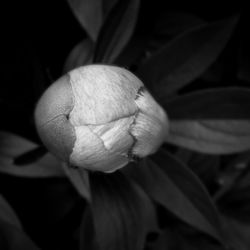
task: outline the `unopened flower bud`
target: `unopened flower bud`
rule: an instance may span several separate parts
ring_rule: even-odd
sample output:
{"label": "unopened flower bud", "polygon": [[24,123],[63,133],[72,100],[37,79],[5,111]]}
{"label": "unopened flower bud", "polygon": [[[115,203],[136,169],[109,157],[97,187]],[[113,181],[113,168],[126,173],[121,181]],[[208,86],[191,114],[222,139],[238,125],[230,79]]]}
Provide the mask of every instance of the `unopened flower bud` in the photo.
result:
{"label": "unopened flower bud", "polygon": [[101,65],[90,65],[78,68],[70,72],[58,80],[47,89],[39,101],[35,113],[35,119],[38,132],[43,142],[49,150],[62,160],[67,162],[72,165],[92,170],[97,170],[105,172],[111,172],[126,165],[127,163],[135,158],[140,158],[154,153],[164,141],[168,130],[168,122],[167,117],[164,111],[156,102],[150,94],[145,88],[142,82],[133,74],[125,69],[113,66]]}

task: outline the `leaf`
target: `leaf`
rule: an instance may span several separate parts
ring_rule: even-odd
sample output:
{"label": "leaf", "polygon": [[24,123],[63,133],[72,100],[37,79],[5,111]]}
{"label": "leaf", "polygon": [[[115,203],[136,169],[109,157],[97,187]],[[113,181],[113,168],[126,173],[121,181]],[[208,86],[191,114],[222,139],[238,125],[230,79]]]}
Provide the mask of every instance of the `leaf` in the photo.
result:
{"label": "leaf", "polygon": [[66,244],[66,249],[72,249],[72,233],[80,223],[80,219],[85,203],[85,202],[77,193],[67,178],[23,178],[0,174],[0,187],[4,196],[7,197],[13,207],[20,218],[26,233],[44,249],[64,249]]}
{"label": "leaf", "polygon": [[243,223],[232,218],[226,216],[222,216],[222,219],[224,231],[226,235],[226,237],[224,237],[228,240],[228,244],[232,249],[239,250],[248,250],[250,247],[250,224],[244,223]]}
{"label": "leaf", "polygon": [[233,87],[227,87],[229,88],[210,89],[201,91],[197,91],[192,93],[179,96],[169,101],[164,101],[163,105],[167,112],[170,119],[236,119],[250,119],[250,89]]}
{"label": "leaf", "polygon": [[91,208],[93,218],[95,233],[95,241],[100,249],[105,250],[118,250],[135,250],[143,249],[145,242],[146,235],[149,231],[153,231],[157,230],[154,206],[145,193],[135,184],[121,173],[117,171],[117,172],[110,174],[103,174],[93,173],[91,176],[91,182],[92,199]]}
{"label": "leaf", "polygon": [[100,0],[68,0],[68,3],[77,19],[82,26],[87,32],[90,38],[94,41],[96,41],[103,20],[102,5],[102,1]]}
{"label": "leaf", "polygon": [[81,220],[80,231],[79,235],[80,247],[79,249],[97,250],[98,248],[97,243],[96,245],[95,234],[93,218],[91,211],[90,205],[88,206],[87,206],[84,212]]}
{"label": "leaf", "polygon": [[[223,200],[228,193],[231,200],[234,196],[238,199],[244,199],[248,203],[250,196],[248,195],[249,191],[248,187],[249,187],[250,168],[249,164],[250,160],[250,151],[245,151],[239,154],[229,155],[228,157],[224,157],[223,167],[220,171],[217,177],[217,182],[220,186],[213,195],[213,200],[218,203],[222,198]],[[244,209],[243,203],[240,208]],[[236,192],[234,195],[234,190]],[[238,213],[241,215],[243,213]],[[247,193],[247,196],[244,195]]]}
{"label": "leaf", "polygon": [[7,202],[3,196],[1,194],[0,197],[0,220],[2,220],[18,228],[18,229],[22,229],[21,223],[20,222],[17,216],[11,207]]}
{"label": "leaf", "polygon": [[249,187],[250,183],[250,151],[246,151],[238,155],[235,158],[231,163],[234,168],[240,171],[241,171],[241,175],[237,183],[237,186],[241,188],[244,188]]}
{"label": "leaf", "polygon": [[221,239],[220,224],[219,224],[217,211],[206,190],[197,177],[182,163],[166,152],[161,151],[154,155],[153,155],[151,159],[142,160],[141,164],[133,166],[128,170],[123,170],[130,176],[139,184],[152,199],[163,206],[181,220],[220,241]]}
{"label": "leaf", "polygon": [[223,213],[231,216],[235,218],[244,223],[250,223],[250,195],[249,190],[250,192],[250,186],[243,188],[238,187],[236,184],[231,186],[231,189],[229,189],[221,195],[220,199],[217,199],[217,201],[218,205]]}
{"label": "leaf", "polygon": [[53,177],[64,176],[64,172],[63,172],[61,164],[55,157],[48,153],[43,157],[33,163],[28,164],[21,167],[14,164],[14,159],[17,157],[35,149],[39,146],[34,143],[14,134],[6,132],[0,131],[0,172],[9,174],[17,176],[28,177]]}
{"label": "leaf", "polygon": [[199,232],[190,230],[186,230],[180,226],[176,226],[174,227],[165,229],[161,234],[156,244],[152,250],[166,250],[170,249],[176,250],[174,249],[183,250],[224,250],[227,248],[224,248],[214,241]]}
{"label": "leaf", "polygon": [[84,169],[74,167],[67,165],[69,164],[64,163],[63,166],[63,168],[65,172],[69,179],[80,195],[84,198],[89,201],[91,197],[90,193],[89,180],[88,172]]}
{"label": "leaf", "polygon": [[86,39],[85,39],[76,45],[69,54],[65,62],[64,69],[63,71],[66,73],[75,68],[91,63],[93,58],[93,53],[94,45],[92,41],[88,38]]}
{"label": "leaf", "polygon": [[116,58],[121,52],[126,45],[132,35],[137,19],[138,9],[139,11],[140,0],[120,0],[111,11],[109,15],[105,21],[98,37],[95,50],[94,61],[95,62],[113,63]]}
{"label": "leaf", "polygon": [[108,16],[110,12],[117,3],[119,0],[111,0],[107,1],[102,1],[102,4],[103,14],[105,18],[104,19]]}
{"label": "leaf", "polygon": [[183,148],[179,148],[176,153],[175,157],[184,162],[201,180],[206,186],[209,191],[211,187],[213,191],[214,184],[216,183],[220,167],[221,166],[220,161],[220,156],[216,155],[211,155],[199,153],[189,150]]}
{"label": "leaf", "polygon": [[148,45],[147,54],[148,52],[151,54],[159,49],[172,39],[175,37],[192,28],[200,26],[200,25],[205,24],[205,21],[191,13],[189,13],[182,11],[168,11],[170,10],[164,11],[163,9],[163,13],[159,13],[156,21],[153,36],[151,40]]}
{"label": "leaf", "polygon": [[146,61],[144,62],[138,70],[138,74],[145,83],[159,98],[163,99],[194,80],[202,74],[217,58],[226,45],[236,25],[238,19],[236,16],[229,19],[212,23],[201,25],[198,27],[193,28],[177,37],[166,45]]}
{"label": "leaf", "polygon": [[18,165],[20,166],[27,165],[31,163],[33,163],[41,158],[46,155],[47,152],[48,154],[48,150],[43,146],[39,146],[35,148],[20,155],[16,157],[15,156],[14,162],[13,160],[14,165]]}
{"label": "leaf", "polygon": [[247,31],[249,26],[248,27],[249,17],[246,15],[242,15],[240,22],[240,31],[239,38],[238,57],[238,63],[237,61],[238,70],[237,75],[239,80],[250,82],[250,51],[249,47],[250,39]]}
{"label": "leaf", "polygon": [[39,250],[39,249],[29,237],[22,231],[16,227],[11,224],[7,223],[7,222],[0,219],[0,248],[6,250]]}
{"label": "leaf", "polygon": [[208,120],[170,120],[170,129],[165,141],[169,143],[199,152],[211,154],[228,154],[240,152],[250,149],[250,120],[221,120],[212,119]]}
{"label": "leaf", "polygon": [[135,36],[131,38],[131,39],[123,50],[114,62],[115,64],[120,65],[132,71],[132,72],[136,69],[143,59],[144,56],[148,38],[145,36]]}

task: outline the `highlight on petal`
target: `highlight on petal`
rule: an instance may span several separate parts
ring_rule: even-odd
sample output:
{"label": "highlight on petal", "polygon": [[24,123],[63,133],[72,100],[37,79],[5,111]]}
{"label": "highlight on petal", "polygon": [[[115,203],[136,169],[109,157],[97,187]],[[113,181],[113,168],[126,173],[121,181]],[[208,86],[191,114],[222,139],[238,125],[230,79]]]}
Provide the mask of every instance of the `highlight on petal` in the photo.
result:
{"label": "highlight on petal", "polygon": [[122,118],[122,119],[102,125],[92,125],[88,126],[94,134],[101,138],[103,142],[106,149],[113,152],[126,156],[128,151],[131,147],[133,145],[134,141],[133,137],[129,134],[129,129],[131,126],[135,118],[136,117],[132,116],[130,117]]}
{"label": "highlight on petal", "polygon": [[136,142],[132,152],[139,157],[144,157],[155,152],[160,146],[163,142],[166,135],[168,131],[168,125],[167,116],[165,112],[157,103],[153,98],[149,92],[144,88],[138,95],[135,101],[138,107],[139,111],[135,121],[135,123],[131,130],[131,132],[134,136],[136,138]]}
{"label": "highlight on petal", "polygon": [[137,108],[135,104],[132,100],[134,100],[138,89],[143,85],[142,82],[127,70],[112,66],[98,65],[92,65],[79,68],[70,72],[70,82],[72,87],[74,99],[74,107],[70,115],[71,122],[76,125],[91,124],[101,124],[132,115],[136,112]]}
{"label": "highlight on petal", "polygon": [[89,127],[85,126],[75,127],[76,137],[76,141],[73,150],[72,154],[70,156],[70,163],[76,166],[81,167],[92,170],[100,170],[104,172],[109,171],[113,171],[117,169],[122,167],[128,163],[128,158],[119,154],[114,153],[110,151],[108,151],[100,137],[99,137],[91,131]]}

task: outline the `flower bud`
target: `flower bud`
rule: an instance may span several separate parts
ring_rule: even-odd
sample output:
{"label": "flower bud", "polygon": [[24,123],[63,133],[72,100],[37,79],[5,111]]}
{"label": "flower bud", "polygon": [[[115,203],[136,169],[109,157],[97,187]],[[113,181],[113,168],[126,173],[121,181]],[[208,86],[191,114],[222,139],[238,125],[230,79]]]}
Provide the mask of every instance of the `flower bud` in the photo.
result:
{"label": "flower bud", "polygon": [[168,130],[168,122],[167,117],[164,111],[156,102],[138,78],[130,72],[122,68],[104,65],[91,65],[78,68],[70,72],[58,80],[47,89],[39,101],[35,111],[35,119],[38,132],[43,142],[49,150],[62,160],[72,165],[85,168],[91,170],[97,170],[105,172],[111,172],[126,165],[130,161],[138,157],[144,157],[155,152],[164,141]]}

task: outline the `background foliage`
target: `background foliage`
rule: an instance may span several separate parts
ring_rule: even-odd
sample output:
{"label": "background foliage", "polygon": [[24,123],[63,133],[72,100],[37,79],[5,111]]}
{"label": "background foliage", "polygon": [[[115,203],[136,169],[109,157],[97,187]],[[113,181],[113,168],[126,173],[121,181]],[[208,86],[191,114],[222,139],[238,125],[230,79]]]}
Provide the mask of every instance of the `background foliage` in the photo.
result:
{"label": "background foliage", "polygon": [[[250,172],[250,58],[249,39],[247,30],[249,19],[245,6],[232,2],[223,3],[204,1],[198,4],[190,1],[186,5],[178,1],[167,1],[111,0],[67,0],[61,1],[13,1],[4,4],[3,11],[9,15],[3,20],[2,37],[2,58],[0,94],[1,111],[0,154],[0,249],[98,249],[145,250],[181,249],[190,250],[207,249],[216,250],[231,249],[244,250],[250,248],[250,203],[249,188]],[[39,140],[34,126],[33,113],[36,102],[43,92],[54,80],[73,68],[90,63],[100,63],[113,64],[127,68],[140,77],[156,99],[166,109],[170,122],[170,132],[166,142],[158,152],[152,156],[135,162],[112,174],[92,173],[83,170],[68,168],[48,153]]]}

